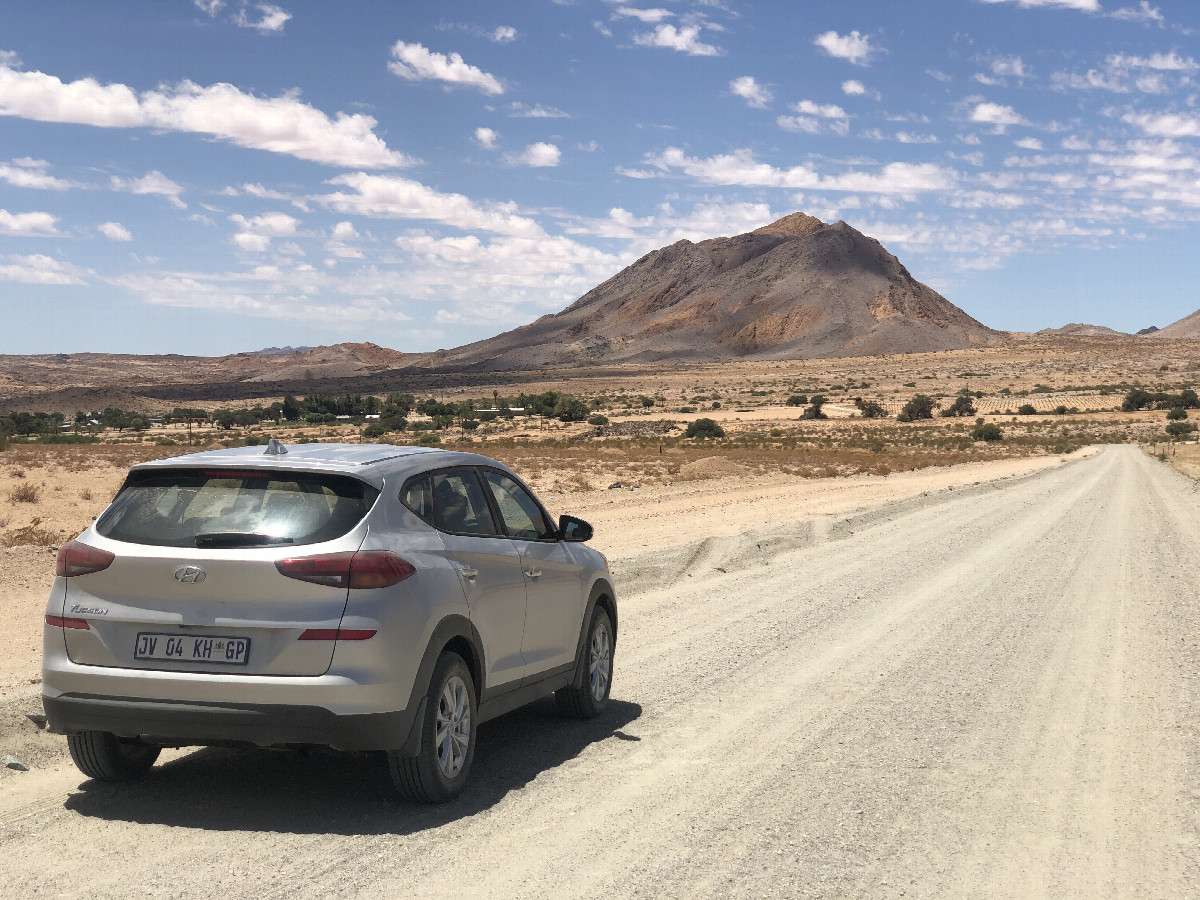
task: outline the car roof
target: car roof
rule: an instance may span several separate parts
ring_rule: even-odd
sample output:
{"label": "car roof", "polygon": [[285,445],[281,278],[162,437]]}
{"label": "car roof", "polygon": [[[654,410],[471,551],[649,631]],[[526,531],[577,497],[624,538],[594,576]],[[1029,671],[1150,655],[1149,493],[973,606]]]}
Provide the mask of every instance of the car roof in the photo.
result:
{"label": "car roof", "polygon": [[477,454],[436,448],[403,446],[387,444],[312,443],[302,444],[279,444],[283,452],[268,452],[272,447],[252,446],[202,451],[141,463],[131,467],[131,471],[186,467],[216,467],[259,468],[348,474],[379,486],[385,478],[408,475],[432,469],[458,465],[490,465],[508,471],[508,467],[497,461]]}

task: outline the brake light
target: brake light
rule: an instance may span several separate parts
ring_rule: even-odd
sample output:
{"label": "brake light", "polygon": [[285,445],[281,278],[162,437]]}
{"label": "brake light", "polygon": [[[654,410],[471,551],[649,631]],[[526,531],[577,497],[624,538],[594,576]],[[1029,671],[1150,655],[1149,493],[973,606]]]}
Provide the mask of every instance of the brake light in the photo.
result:
{"label": "brake light", "polygon": [[275,564],[278,571],[286,577],[337,588],[372,589],[391,586],[411,576],[416,570],[409,562],[391,551],[370,550],[366,551],[338,553],[278,560]]}
{"label": "brake light", "polygon": [[341,640],[354,641],[366,640],[377,634],[376,630],[358,629],[308,629],[299,636],[298,640],[309,641]]}
{"label": "brake light", "polygon": [[89,630],[90,627],[86,619],[48,615],[45,618],[46,624],[55,627]]}
{"label": "brake light", "polygon": [[62,577],[73,577],[98,572],[108,568],[115,559],[115,554],[76,541],[72,541],[61,546],[58,552],[56,563],[56,575]]}

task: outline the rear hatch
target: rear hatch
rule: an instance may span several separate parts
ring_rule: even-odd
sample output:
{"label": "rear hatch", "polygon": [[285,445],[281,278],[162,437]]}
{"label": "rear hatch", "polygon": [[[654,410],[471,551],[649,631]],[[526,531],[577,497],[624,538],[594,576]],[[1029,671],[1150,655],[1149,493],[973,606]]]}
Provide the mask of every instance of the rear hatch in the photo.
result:
{"label": "rear hatch", "polygon": [[104,568],[67,579],[63,617],[86,621],[88,628],[65,627],[66,648],[72,661],[80,664],[158,670],[257,675],[319,675],[328,670],[348,590],[338,578],[297,580],[282,573],[297,568],[280,562],[299,557],[346,558],[359,548],[366,533],[365,518],[379,492],[349,475],[260,469],[155,469],[133,472],[112,505],[80,541],[114,557]]}

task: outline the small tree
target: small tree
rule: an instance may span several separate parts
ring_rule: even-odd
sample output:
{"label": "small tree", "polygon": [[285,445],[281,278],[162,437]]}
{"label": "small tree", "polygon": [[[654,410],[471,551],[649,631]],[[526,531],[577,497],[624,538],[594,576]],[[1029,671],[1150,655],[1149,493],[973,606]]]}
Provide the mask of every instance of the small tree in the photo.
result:
{"label": "small tree", "polygon": [[932,397],[922,394],[917,394],[903,407],[896,419],[901,422],[910,422],[923,419],[931,419],[936,404]]}
{"label": "small tree", "polygon": [[787,398],[786,403],[787,406],[803,406],[808,404],[809,400],[808,396],[803,394],[792,395]]}
{"label": "small tree", "polygon": [[1174,439],[1179,440],[1183,440],[1191,434],[1196,431],[1198,426],[1194,423],[1183,421],[1172,421],[1167,424],[1166,429],[1167,434]]}
{"label": "small tree", "polygon": [[1032,404],[1022,404],[1017,411],[1019,415],[1031,415],[1036,414],[1037,410]]}
{"label": "small tree", "polygon": [[1188,412],[1182,407],[1174,407],[1167,414],[1167,419],[1173,421],[1184,420],[1188,418]]}
{"label": "small tree", "polygon": [[689,423],[685,432],[685,438],[698,438],[702,439],[715,438],[721,438],[725,436],[725,431],[718,423],[709,418],[700,418]]}
{"label": "small tree", "polygon": [[957,397],[952,405],[939,413],[943,417],[968,417],[976,415],[977,411],[973,404],[970,396],[966,395],[961,395]]}
{"label": "small tree", "polygon": [[886,410],[879,403],[872,401],[865,401],[859,400],[856,404],[862,417],[871,419],[887,417]]}
{"label": "small tree", "polygon": [[810,403],[803,411],[801,418],[807,420],[813,420],[828,419],[827,415],[822,412],[822,407],[827,401],[825,397],[819,394],[812,396]]}

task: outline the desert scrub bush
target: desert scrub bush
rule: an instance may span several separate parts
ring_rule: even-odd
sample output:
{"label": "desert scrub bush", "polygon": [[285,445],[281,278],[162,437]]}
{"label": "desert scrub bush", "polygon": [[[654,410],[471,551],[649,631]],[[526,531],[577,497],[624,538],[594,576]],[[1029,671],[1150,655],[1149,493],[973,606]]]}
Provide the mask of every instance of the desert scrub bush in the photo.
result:
{"label": "desert scrub bush", "polygon": [[918,394],[905,404],[896,419],[901,422],[909,422],[932,418],[935,405],[934,399],[928,395]]}
{"label": "desert scrub bush", "polygon": [[0,535],[0,546],[8,547],[25,546],[52,546],[59,542],[59,536],[54,532],[40,527],[42,518],[35,518],[30,524],[7,533]]}
{"label": "desert scrub bush", "polygon": [[93,494],[91,490],[85,487],[80,493],[80,499],[87,501],[91,501],[93,498]]}
{"label": "desert scrub bush", "polygon": [[717,438],[722,438],[726,435],[724,429],[716,422],[709,418],[699,418],[688,424],[685,434],[685,438],[698,438],[702,439]]}
{"label": "desert scrub bush", "polygon": [[15,468],[9,471],[9,475],[14,478],[19,479],[23,479],[27,476],[24,470],[19,468]]}
{"label": "desert scrub bush", "polygon": [[9,500],[13,503],[27,503],[36,504],[39,500],[39,491],[36,485],[31,482],[27,482],[13,488],[9,493]]}
{"label": "desert scrub bush", "polygon": [[1193,423],[1185,421],[1172,421],[1167,424],[1166,431],[1168,435],[1177,440],[1181,440],[1186,438],[1196,431],[1198,426]]}
{"label": "desert scrub bush", "polygon": [[807,405],[809,401],[808,396],[804,394],[790,395],[786,401],[786,405],[794,407]]}
{"label": "desert scrub bush", "polygon": [[1017,412],[1020,415],[1033,415],[1037,413],[1036,408],[1031,404],[1023,404],[1018,407]]}
{"label": "desert scrub bush", "polygon": [[587,424],[594,426],[604,426],[609,424],[609,421],[608,417],[600,414],[590,416],[587,420]]}
{"label": "desert scrub bush", "polygon": [[1175,407],[1170,410],[1167,415],[1167,419],[1170,421],[1176,421],[1188,419],[1188,413],[1183,407]]}
{"label": "desert scrub bush", "polygon": [[976,441],[983,441],[990,442],[1003,440],[1003,434],[1000,428],[994,424],[984,424],[981,420],[971,432],[971,438]]}

